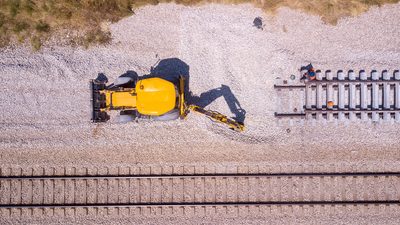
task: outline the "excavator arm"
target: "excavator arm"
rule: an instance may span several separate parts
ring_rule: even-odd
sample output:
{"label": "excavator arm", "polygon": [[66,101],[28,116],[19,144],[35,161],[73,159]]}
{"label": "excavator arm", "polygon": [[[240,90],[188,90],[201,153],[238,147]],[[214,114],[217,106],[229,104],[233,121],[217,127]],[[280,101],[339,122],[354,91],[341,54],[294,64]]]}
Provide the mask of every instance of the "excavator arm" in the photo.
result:
{"label": "excavator arm", "polygon": [[205,110],[205,109],[195,105],[190,105],[188,106],[189,110],[194,111],[198,113],[202,114],[214,121],[222,123],[227,125],[231,128],[230,129],[237,131],[244,131],[245,127],[244,124],[231,119],[224,115],[218,112],[213,111],[209,110]]}

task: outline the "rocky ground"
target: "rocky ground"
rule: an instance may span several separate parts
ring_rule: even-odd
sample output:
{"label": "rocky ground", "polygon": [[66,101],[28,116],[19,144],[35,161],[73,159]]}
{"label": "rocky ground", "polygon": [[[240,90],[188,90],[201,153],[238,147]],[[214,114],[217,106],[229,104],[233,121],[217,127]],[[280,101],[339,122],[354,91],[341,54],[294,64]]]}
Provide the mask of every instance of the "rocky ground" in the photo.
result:
{"label": "rocky ground", "polygon": [[[292,74],[298,75],[300,66],[311,63],[318,69],[391,70],[400,69],[400,4],[374,8],[359,17],[342,19],[336,26],[326,25],[317,17],[284,8],[280,9],[275,16],[267,15],[250,5],[219,5],[213,4],[196,7],[188,7],[171,4],[141,7],[134,15],[110,26],[113,38],[112,44],[86,49],[52,45],[34,53],[23,47],[3,49],[0,53],[0,81],[3,85],[0,91],[0,161],[2,168],[36,166],[97,166],[150,164],[154,165],[241,164],[248,165],[267,164],[271,166],[298,165],[332,165],[333,169],[345,164],[350,168],[363,166],[368,170],[398,170],[400,157],[399,148],[399,123],[336,123],[311,123],[299,121],[279,121],[273,116],[281,103],[273,85],[277,77],[286,79]],[[182,74],[189,78],[192,95],[190,101],[244,121],[247,130],[242,133],[237,133],[192,112],[185,121],[158,122],[142,121],[120,125],[115,117],[105,124],[91,124],[90,119],[90,95],[88,81],[103,72],[111,81],[128,71],[135,71],[139,76],[151,73]],[[262,30],[253,26],[253,19],[259,16],[263,17],[264,25]],[[305,223],[304,219],[292,222]]]}

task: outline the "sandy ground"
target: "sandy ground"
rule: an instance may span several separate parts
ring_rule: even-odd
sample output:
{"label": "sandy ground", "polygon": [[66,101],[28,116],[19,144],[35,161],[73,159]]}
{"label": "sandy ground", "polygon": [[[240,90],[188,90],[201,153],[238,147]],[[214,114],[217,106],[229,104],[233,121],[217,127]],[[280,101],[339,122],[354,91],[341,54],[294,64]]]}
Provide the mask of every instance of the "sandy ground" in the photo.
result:
{"label": "sandy ground", "polygon": [[[273,114],[279,107],[280,99],[273,87],[276,77],[286,79],[292,74],[298,75],[299,67],[311,62],[319,69],[389,70],[400,69],[400,4],[374,8],[359,17],[340,20],[337,26],[323,24],[319,18],[284,8],[274,17],[266,15],[260,10],[248,5],[227,6],[214,4],[198,7],[187,7],[169,4],[140,8],[134,15],[110,26],[114,41],[109,45],[87,49],[57,46],[45,48],[35,53],[22,47],[0,50],[0,81],[2,85],[0,92],[0,162],[3,168],[19,166],[122,165],[153,164],[266,164],[274,166],[291,165],[331,165],[345,169],[339,166],[345,164],[350,168],[363,165],[366,170],[397,170],[400,157],[399,148],[399,123],[312,123],[301,121],[278,121]],[[141,75],[150,74],[152,66],[157,73],[184,74],[190,78],[191,101],[244,121],[247,129],[244,133],[237,133],[192,112],[186,121],[158,122],[141,121],[137,123],[119,124],[115,118],[104,124],[91,124],[90,119],[90,96],[88,81],[103,72],[111,81],[127,71],[134,71]],[[252,23],[256,16],[264,17],[264,30],[253,28]],[[240,106],[242,110],[235,109],[232,105]]]}

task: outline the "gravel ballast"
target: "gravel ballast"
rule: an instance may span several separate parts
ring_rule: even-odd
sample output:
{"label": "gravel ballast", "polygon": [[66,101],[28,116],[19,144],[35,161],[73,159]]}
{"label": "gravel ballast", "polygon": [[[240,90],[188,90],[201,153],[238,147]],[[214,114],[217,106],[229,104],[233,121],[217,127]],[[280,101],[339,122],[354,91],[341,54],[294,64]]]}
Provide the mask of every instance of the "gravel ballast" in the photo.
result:
{"label": "gravel ballast", "polygon": [[[92,47],[88,49],[54,45],[35,52],[23,47],[4,49],[0,52],[0,79],[2,86],[0,93],[0,162],[3,167],[22,166],[43,166],[143,164],[201,164],[214,163],[287,165],[291,163],[308,165],[344,163],[358,165],[363,164],[396,168],[400,158],[399,147],[399,135],[400,123],[341,122],[311,123],[304,121],[278,121],[273,115],[279,108],[279,97],[273,87],[276,78],[288,79],[290,75],[299,75],[298,68],[311,62],[317,68],[323,70],[394,70],[400,68],[400,4],[375,7],[359,17],[341,19],[336,26],[324,24],[318,17],[285,8],[280,9],[275,17],[268,15],[250,5],[225,5],[211,4],[203,6],[191,7],[169,4],[139,8],[134,15],[111,25],[112,43],[105,46]],[[90,94],[88,81],[103,72],[111,81],[128,71],[136,71],[140,76],[151,73],[151,67],[157,73],[188,73],[193,96],[191,101],[233,117],[245,120],[246,132],[237,133],[192,112],[186,120],[166,122],[142,121],[119,125],[116,117],[103,124],[90,123]],[[263,18],[264,26],[262,30],[253,26],[253,19],[259,16]],[[244,110],[232,112],[229,105],[234,103]]]}
{"label": "gravel ballast", "polygon": [[[312,123],[279,121],[274,116],[274,112],[279,109],[281,103],[273,86],[276,77],[287,79],[292,74],[298,75],[299,66],[312,62],[316,68],[337,70],[341,69],[390,70],[398,69],[400,60],[400,25],[399,4],[374,8],[359,17],[340,20],[337,26],[325,25],[318,18],[284,8],[274,17],[269,16],[249,5],[227,6],[214,4],[198,7],[187,7],[170,4],[142,7],[134,15],[111,26],[113,41],[110,45],[87,49],[67,47],[50,47],[34,53],[22,47],[2,50],[0,65],[2,87],[0,98],[2,113],[0,121],[2,130],[0,136],[1,160],[3,164],[38,165],[45,164],[120,163],[272,162],[310,162],[371,161],[398,160],[398,131],[400,124],[396,123]],[[159,122],[140,121],[136,123],[119,124],[115,116],[106,124],[91,124],[90,119],[90,94],[87,81],[103,72],[111,81],[131,69],[141,75],[149,74],[152,67],[159,73],[188,73],[190,80],[190,89],[195,97],[191,100],[213,110],[244,120],[247,130],[242,133],[236,133],[193,112],[185,121]],[[252,26],[253,18],[262,15],[265,29],[261,30]],[[244,111],[230,112],[230,103],[239,105]]]}

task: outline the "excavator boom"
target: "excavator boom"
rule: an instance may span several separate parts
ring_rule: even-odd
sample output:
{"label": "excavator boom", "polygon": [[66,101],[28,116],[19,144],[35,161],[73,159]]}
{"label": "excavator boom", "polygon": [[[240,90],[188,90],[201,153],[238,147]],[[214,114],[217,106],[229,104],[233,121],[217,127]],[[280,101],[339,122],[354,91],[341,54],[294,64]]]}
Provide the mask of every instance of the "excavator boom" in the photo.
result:
{"label": "excavator boom", "polygon": [[245,128],[244,124],[241,123],[231,119],[224,115],[218,112],[213,111],[209,110],[205,110],[205,109],[195,105],[189,105],[188,109],[199,113],[202,114],[211,119],[214,121],[222,123],[227,125],[231,128],[230,129],[237,131],[244,131]]}

